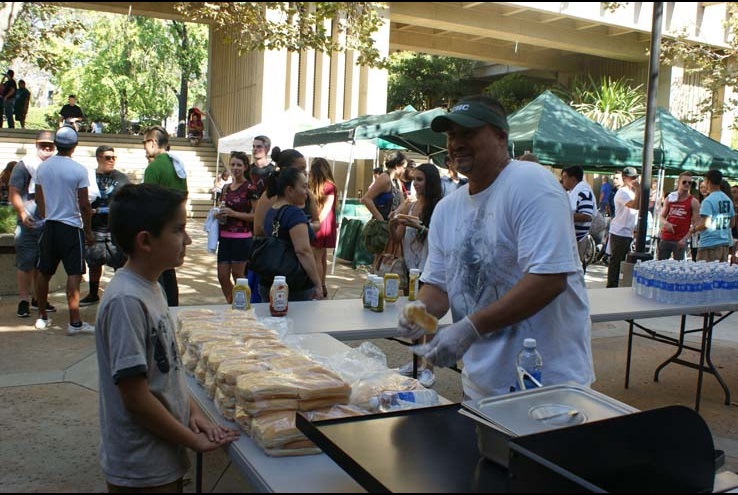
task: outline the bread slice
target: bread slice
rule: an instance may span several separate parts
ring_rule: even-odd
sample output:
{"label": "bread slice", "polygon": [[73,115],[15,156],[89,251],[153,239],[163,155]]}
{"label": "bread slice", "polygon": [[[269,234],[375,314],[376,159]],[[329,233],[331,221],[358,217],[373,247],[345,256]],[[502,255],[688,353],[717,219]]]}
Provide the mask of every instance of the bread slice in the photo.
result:
{"label": "bread slice", "polygon": [[403,309],[403,315],[408,321],[416,324],[422,328],[428,333],[432,334],[436,333],[438,326],[438,319],[434,316],[427,312],[423,303],[419,301],[414,301],[407,304]]}

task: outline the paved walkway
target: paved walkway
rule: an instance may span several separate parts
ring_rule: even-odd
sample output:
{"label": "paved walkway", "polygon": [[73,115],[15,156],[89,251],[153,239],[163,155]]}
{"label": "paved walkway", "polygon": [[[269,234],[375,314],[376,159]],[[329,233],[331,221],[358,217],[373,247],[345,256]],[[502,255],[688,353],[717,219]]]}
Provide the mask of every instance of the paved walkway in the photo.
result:
{"label": "paved walkway", "polygon": [[[54,326],[46,331],[33,330],[33,318],[23,319],[15,317],[16,297],[0,297],[0,416],[3,427],[0,439],[0,492],[102,492],[106,487],[96,458],[99,439],[97,377],[94,336],[84,335],[69,337],[64,333],[68,317],[64,293],[56,292],[49,300],[61,310],[54,315]],[[630,389],[623,388],[627,325],[623,322],[596,324],[593,329],[593,348],[597,378],[594,389],[641,409],[650,409],[675,404],[694,405],[697,371],[671,365],[663,372],[659,384],[652,381],[653,368],[671,353],[671,347],[638,338],[635,342]],[[193,222],[190,227],[194,242],[189,249],[185,265],[178,270],[181,305],[220,304],[223,300],[215,273],[215,256],[206,252],[206,242],[201,223]],[[712,431],[717,447],[726,451],[728,468],[738,470],[738,425],[736,403],[725,407],[721,390],[712,376],[705,375],[700,412]],[[734,393],[738,393],[738,316],[733,315],[714,332],[713,359]],[[227,492],[250,491],[248,486],[221,451],[205,454],[205,490]],[[327,278],[331,298],[359,298],[364,273],[339,261],[333,274]],[[462,400],[459,375],[449,370],[437,370],[436,391],[453,401]],[[400,366],[409,360],[408,350],[399,344],[379,338],[372,341],[386,353],[390,367]],[[605,267],[595,265],[588,270],[587,285],[592,288],[605,286]],[[676,331],[677,318],[649,319],[649,324],[662,331]],[[94,323],[96,306],[82,309],[83,318]],[[690,317],[690,324],[697,324],[699,319]],[[103,288],[110,274],[106,272],[103,281]],[[185,490],[194,491],[192,482]],[[83,296],[88,287],[83,282]]]}

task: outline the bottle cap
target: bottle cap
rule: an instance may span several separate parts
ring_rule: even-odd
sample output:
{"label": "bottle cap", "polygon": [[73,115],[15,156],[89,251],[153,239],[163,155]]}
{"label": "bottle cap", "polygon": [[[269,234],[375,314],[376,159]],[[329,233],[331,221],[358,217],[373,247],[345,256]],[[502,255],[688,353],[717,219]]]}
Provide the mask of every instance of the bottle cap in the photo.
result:
{"label": "bottle cap", "polygon": [[236,285],[248,285],[248,279],[246,278],[237,278],[236,283]]}
{"label": "bottle cap", "polygon": [[532,338],[527,338],[525,339],[524,340],[524,347],[529,349],[531,348],[535,348],[536,346],[536,339]]}
{"label": "bottle cap", "polygon": [[420,269],[410,269],[409,273],[412,274],[419,274],[421,273]]}
{"label": "bottle cap", "polygon": [[274,277],[274,281],[277,282],[282,282],[282,283],[286,282],[286,276],[284,276],[278,275]]}

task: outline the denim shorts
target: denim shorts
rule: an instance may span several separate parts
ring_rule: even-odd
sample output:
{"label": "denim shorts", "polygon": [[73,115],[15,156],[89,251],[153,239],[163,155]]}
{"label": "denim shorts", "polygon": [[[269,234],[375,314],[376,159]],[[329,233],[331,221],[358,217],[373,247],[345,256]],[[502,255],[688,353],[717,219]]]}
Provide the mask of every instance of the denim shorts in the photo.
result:
{"label": "denim shorts", "polygon": [[38,244],[41,233],[41,229],[30,229],[22,225],[17,225],[15,232],[16,267],[23,272],[28,272],[35,268],[37,264],[39,252],[39,246]]}

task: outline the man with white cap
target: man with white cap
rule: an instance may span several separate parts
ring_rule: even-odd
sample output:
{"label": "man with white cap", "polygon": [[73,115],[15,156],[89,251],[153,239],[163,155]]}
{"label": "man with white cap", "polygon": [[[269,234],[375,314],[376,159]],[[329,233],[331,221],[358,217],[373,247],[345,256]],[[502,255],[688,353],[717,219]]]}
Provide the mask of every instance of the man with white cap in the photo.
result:
{"label": "man with white cap", "polygon": [[[458,171],[469,179],[469,183],[438,203],[433,216],[434,227],[429,234],[429,255],[421,277],[423,284],[418,296],[431,314],[441,318],[450,308],[454,323],[440,330],[430,343],[415,347],[415,352],[438,366],[451,366],[463,358],[462,382],[467,399],[507,393],[518,381],[515,359],[526,338],[535,338],[544,361],[543,385],[574,382],[587,386],[594,380],[590,341],[589,303],[574,236],[574,228],[567,195],[554,176],[538,163],[511,160],[508,150],[508,125],[504,110],[497,100],[481,95],[464,98],[445,115],[434,118],[431,125],[433,131],[446,133],[448,152]],[[402,316],[398,330],[400,336],[417,340],[424,331]]]}
{"label": "man with white cap", "polygon": [[[19,293],[19,300],[17,312],[18,317],[25,318],[30,316],[31,307],[37,307],[37,302],[33,294],[32,289],[34,280],[37,275],[36,270],[39,250],[38,245],[42,224],[37,216],[37,208],[35,200],[35,187],[37,170],[41,163],[54,155],[55,150],[54,141],[54,135],[52,131],[44,130],[37,134],[35,143],[36,153],[18,162],[11,175],[9,185],[9,195],[10,201],[17,213],[17,224],[15,239],[17,278]],[[46,312],[53,312],[57,309],[47,302]]]}
{"label": "man with white cap", "polygon": [[79,306],[79,289],[82,276],[85,272],[84,246],[94,244],[95,238],[91,229],[91,207],[88,194],[89,174],[85,167],[71,158],[78,142],[77,132],[71,127],[64,125],[56,131],[54,142],[58,153],[44,162],[38,168],[35,193],[39,218],[43,219],[44,224],[39,246],[38,275],[36,288],[39,307],[39,315],[35,327],[40,330],[45,330],[51,325],[51,321],[47,316],[46,304],[48,296],[49,282],[61,261],[67,274],[67,283],[66,288],[70,323],[67,329],[67,334],[94,333],[94,326],[81,321]]}

